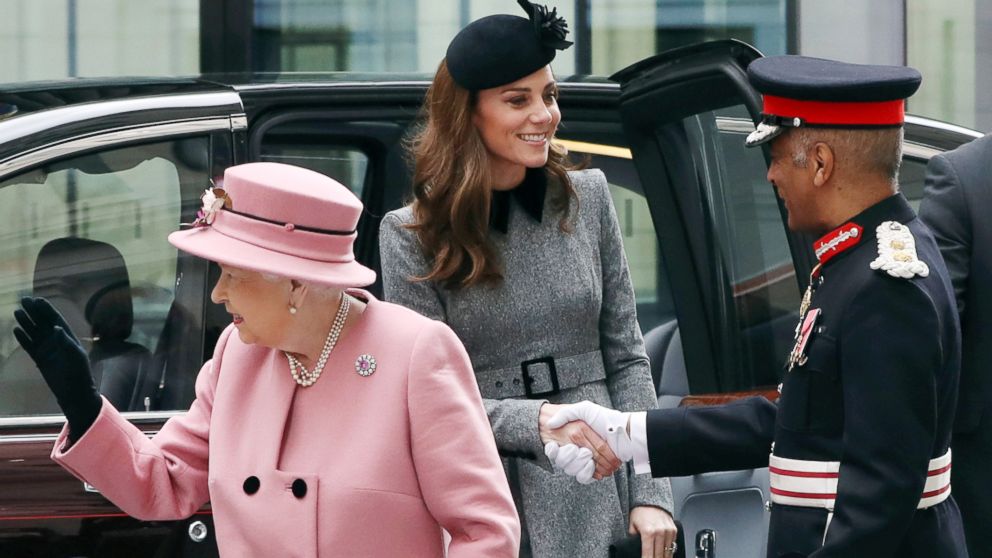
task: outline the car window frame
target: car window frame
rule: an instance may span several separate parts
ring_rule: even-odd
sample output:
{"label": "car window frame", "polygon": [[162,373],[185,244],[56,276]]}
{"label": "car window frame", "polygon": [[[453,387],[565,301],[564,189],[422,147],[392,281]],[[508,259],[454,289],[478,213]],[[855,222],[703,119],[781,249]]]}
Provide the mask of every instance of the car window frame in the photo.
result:
{"label": "car window frame", "polygon": [[[100,131],[93,129],[92,114],[107,115],[105,110],[80,111],[73,107],[51,111],[71,113],[50,115],[48,121],[54,129],[38,131],[39,122],[29,128],[47,138],[44,145],[31,149],[32,142],[26,142],[28,149],[20,155],[0,161],[0,181],[5,181],[42,166],[97,152],[166,141],[202,136],[208,138],[210,175],[219,176],[232,160],[232,133],[243,130],[246,125],[244,113],[240,111],[240,101],[234,103],[231,94],[200,93],[189,95],[171,95],[161,99],[144,99],[139,103],[126,106],[142,108],[130,116],[130,123],[123,126],[120,115],[107,120],[107,127]],[[209,288],[205,281],[208,265],[200,258],[178,257],[176,302],[188,310],[199,325],[203,323],[203,310],[209,297]],[[38,433],[44,440],[54,442],[57,432],[65,422],[62,414],[0,416],[0,445],[11,439],[20,439],[19,431],[25,428],[49,430],[46,434]],[[158,424],[177,414],[186,413],[183,409],[163,411],[134,411],[122,414],[136,424]],[[200,347],[200,351],[188,351],[188,362],[180,366],[193,366],[196,371],[206,358],[203,326],[198,339],[186,339],[184,343]],[[176,107],[190,107],[192,102],[205,102],[208,106],[199,105],[198,117],[176,119]],[[198,207],[182,207],[181,222],[191,222]],[[119,111],[127,101],[112,101]],[[44,111],[30,116],[37,117],[45,116]]]}

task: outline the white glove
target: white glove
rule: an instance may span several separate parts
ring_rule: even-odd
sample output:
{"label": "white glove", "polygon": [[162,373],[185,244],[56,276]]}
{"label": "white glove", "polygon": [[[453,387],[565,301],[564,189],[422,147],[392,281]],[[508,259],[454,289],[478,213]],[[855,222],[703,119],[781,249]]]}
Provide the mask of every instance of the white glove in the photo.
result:
{"label": "white glove", "polygon": [[625,462],[633,459],[633,445],[627,430],[627,426],[630,414],[606,408],[588,401],[583,401],[576,404],[568,405],[554,415],[548,422],[547,427],[551,429],[559,428],[569,422],[580,420],[587,424],[606,441],[618,459]]}
{"label": "white glove", "polygon": [[560,470],[573,477],[581,484],[589,484],[594,482],[593,474],[595,470],[595,464],[592,458],[592,452],[588,449],[570,443],[560,447],[555,441],[550,441],[545,446],[545,453],[555,468]]}

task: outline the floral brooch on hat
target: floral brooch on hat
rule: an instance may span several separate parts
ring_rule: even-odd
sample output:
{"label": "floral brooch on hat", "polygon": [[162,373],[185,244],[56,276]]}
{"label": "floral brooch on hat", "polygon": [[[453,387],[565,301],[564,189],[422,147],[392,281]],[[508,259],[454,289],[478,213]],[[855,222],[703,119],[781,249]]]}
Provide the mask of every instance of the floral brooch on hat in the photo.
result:
{"label": "floral brooch on hat", "polygon": [[[191,223],[182,225],[195,227],[211,226],[215,219],[217,212],[221,209],[232,209],[233,205],[230,197],[222,187],[213,186],[212,188],[206,189],[201,197],[202,207],[198,212],[195,220]],[[211,180],[212,186],[215,181]]]}
{"label": "floral brooch on hat", "polygon": [[547,6],[532,3],[527,0],[518,0],[518,4],[528,13],[529,18],[533,24],[536,32],[542,43],[558,50],[563,50],[574,44],[564,39],[568,33],[567,22],[561,17],[557,15],[557,9],[553,8],[549,13]]}

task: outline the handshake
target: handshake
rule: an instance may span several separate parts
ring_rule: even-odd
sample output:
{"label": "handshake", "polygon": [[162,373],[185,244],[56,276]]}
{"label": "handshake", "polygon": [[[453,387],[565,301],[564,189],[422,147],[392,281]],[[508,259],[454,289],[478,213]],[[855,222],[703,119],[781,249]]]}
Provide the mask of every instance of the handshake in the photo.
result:
{"label": "handshake", "polygon": [[576,404],[556,405],[548,403],[541,407],[539,422],[541,439],[545,444],[545,453],[555,467],[576,478],[579,483],[588,484],[611,475],[624,463],[632,459],[634,454],[633,445],[628,431],[630,414],[606,408],[588,401],[583,401]]}

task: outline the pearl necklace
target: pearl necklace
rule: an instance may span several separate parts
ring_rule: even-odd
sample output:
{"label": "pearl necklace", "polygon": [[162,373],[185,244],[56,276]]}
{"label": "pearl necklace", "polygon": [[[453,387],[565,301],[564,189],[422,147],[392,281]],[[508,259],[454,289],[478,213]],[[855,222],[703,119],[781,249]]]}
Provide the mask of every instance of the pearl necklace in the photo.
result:
{"label": "pearl necklace", "polygon": [[351,298],[342,292],[342,297],[335,317],[316,364],[312,371],[307,369],[298,359],[289,353],[285,353],[293,379],[302,387],[308,387],[314,384],[320,376],[331,352],[334,348],[347,318]]}

